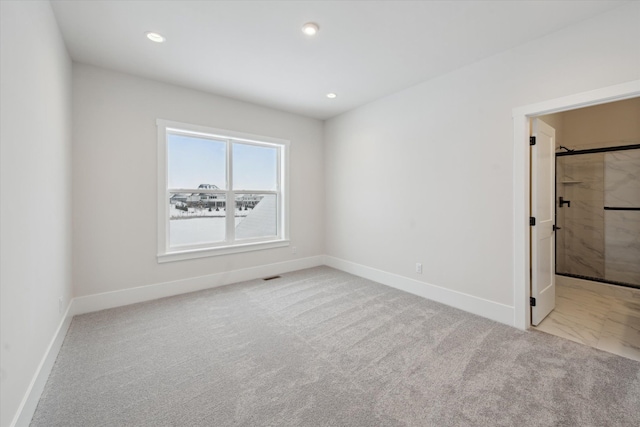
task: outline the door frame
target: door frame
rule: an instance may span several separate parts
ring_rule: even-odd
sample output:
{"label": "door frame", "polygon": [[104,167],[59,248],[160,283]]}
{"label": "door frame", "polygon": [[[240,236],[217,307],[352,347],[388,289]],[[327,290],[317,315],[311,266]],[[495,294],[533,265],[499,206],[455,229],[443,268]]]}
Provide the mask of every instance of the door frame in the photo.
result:
{"label": "door frame", "polygon": [[531,282],[530,277],[531,262],[529,217],[531,209],[530,188],[530,147],[529,143],[530,129],[530,119],[537,116],[577,109],[636,97],[640,97],[640,79],[624,83],[515,108],[512,111],[513,122],[514,156],[513,162],[514,166],[513,187],[514,206],[513,211],[514,253],[513,264],[514,326],[523,330],[531,328],[531,308],[529,304]]}

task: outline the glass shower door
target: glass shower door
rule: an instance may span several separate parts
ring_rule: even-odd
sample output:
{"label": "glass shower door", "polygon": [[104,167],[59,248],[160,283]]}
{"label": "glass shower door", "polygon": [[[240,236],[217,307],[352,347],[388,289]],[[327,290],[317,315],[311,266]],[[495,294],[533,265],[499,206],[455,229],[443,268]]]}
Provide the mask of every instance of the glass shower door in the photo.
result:
{"label": "glass shower door", "polygon": [[556,224],[560,227],[556,234],[556,273],[563,275],[636,287],[640,287],[640,146],[636,148],[622,147],[557,154],[556,193]]}
{"label": "glass shower door", "polygon": [[605,280],[633,284],[640,287],[640,149],[605,153],[604,164],[604,196]]}

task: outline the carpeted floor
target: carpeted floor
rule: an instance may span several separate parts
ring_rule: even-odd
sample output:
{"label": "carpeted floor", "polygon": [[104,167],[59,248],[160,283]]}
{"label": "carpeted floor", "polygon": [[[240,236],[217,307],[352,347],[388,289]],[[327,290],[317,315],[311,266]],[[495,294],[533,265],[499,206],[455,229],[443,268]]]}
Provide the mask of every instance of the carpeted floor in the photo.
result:
{"label": "carpeted floor", "polygon": [[287,274],[271,282],[259,280],[78,316],[74,318],[33,419],[31,426],[533,426],[640,426],[640,363],[536,331],[524,332],[326,267],[320,267]]}

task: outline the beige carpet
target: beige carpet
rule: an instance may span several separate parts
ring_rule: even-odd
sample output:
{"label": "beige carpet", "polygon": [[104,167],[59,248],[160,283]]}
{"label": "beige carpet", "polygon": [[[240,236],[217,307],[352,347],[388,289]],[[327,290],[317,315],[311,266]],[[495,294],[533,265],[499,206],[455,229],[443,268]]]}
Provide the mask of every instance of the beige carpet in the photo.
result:
{"label": "beige carpet", "polygon": [[279,280],[259,280],[75,317],[31,423],[35,426],[555,426],[640,426],[640,363],[539,332],[524,332],[326,267],[321,267],[283,275]]}

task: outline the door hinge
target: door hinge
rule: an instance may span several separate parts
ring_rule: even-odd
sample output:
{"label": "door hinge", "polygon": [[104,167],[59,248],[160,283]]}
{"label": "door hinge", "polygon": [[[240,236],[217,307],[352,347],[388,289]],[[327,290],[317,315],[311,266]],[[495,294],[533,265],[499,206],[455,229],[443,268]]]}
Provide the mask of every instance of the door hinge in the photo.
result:
{"label": "door hinge", "polygon": [[535,305],[536,307],[536,298],[532,297],[530,297],[530,306],[534,307]]}
{"label": "door hinge", "polygon": [[536,145],[536,136],[530,136],[530,146]]}
{"label": "door hinge", "polygon": [[536,221],[535,217],[530,217],[530,226],[534,226],[536,225]]}

